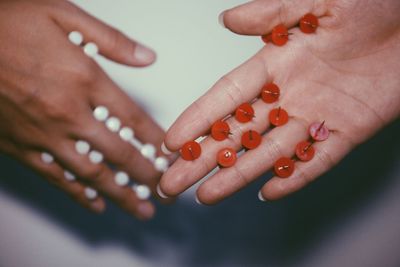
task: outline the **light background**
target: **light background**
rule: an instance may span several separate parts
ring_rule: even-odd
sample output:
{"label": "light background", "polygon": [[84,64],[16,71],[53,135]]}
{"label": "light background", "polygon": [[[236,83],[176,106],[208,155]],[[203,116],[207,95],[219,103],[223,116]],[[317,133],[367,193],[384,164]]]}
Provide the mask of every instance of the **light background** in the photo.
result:
{"label": "light background", "polygon": [[[343,163],[306,190],[278,203],[260,203],[256,196],[259,186],[269,178],[268,174],[244,191],[215,207],[204,207],[194,204],[192,191],[187,193],[185,199],[170,207],[160,207],[157,217],[150,223],[140,223],[113,206],[102,216],[91,215],[17,163],[4,157],[0,158],[1,175],[0,184],[0,267],[28,267],[113,266],[117,267],[134,266],[212,266],[247,267],[270,266],[377,266],[400,267],[400,193],[399,140],[400,128],[397,122],[348,156]],[[138,99],[164,128],[168,128],[186,106],[202,94],[224,74],[246,60],[262,46],[259,38],[236,36],[220,26],[217,19],[220,11],[246,1],[232,0],[116,0],[74,1],[94,15],[155,49],[158,54],[157,64],[149,68],[139,69],[126,68],[103,60],[100,62],[113,79],[131,95]]]}

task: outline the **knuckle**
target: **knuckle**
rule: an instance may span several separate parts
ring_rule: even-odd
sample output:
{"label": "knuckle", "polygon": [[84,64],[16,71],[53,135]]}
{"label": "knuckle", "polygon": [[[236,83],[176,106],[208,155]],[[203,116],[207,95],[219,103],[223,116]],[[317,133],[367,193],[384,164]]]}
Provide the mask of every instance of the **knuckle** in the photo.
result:
{"label": "knuckle", "polygon": [[316,157],[322,167],[322,169],[326,170],[332,168],[335,164],[334,160],[332,158],[325,149],[321,148],[317,150]]}
{"label": "knuckle", "polygon": [[132,106],[132,110],[128,115],[127,121],[131,121],[136,127],[138,129],[144,128],[144,123],[145,125],[146,117],[142,114],[144,114],[144,112],[136,107]]}
{"label": "knuckle", "polygon": [[22,93],[20,98],[18,102],[21,106],[27,106],[31,104],[32,103],[37,103],[40,99],[40,98],[42,91],[39,86],[32,82],[26,82],[22,85],[19,86],[23,87],[21,89]]}
{"label": "knuckle", "polygon": [[124,147],[126,148],[120,150],[118,153],[118,159],[117,157],[118,164],[123,165],[127,165],[131,163],[131,162],[135,162],[138,158],[138,154],[137,153],[133,153],[132,149],[128,146]]}
{"label": "knuckle", "polygon": [[235,165],[234,164],[232,171],[233,169],[234,174],[233,175],[235,178],[236,176],[238,180],[241,181],[243,186],[246,186],[250,184],[251,182],[251,180]]}
{"label": "knuckle", "polygon": [[106,32],[106,36],[105,40],[107,40],[106,47],[111,51],[118,51],[122,49],[124,49],[124,47],[126,44],[126,38],[123,34],[123,33],[116,29],[109,27],[107,31]]}
{"label": "knuckle", "polygon": [[311,183],[314,179],[312,175],[308,172],[306,172],[298,168],[296,176],[298,177],[298,179],[302,181],[302,183],[300,187],[301,188]]}
{"label": "knuckle", "polygon": [[207,128],[211,127],[214,122],[210,120],[209,116],[206,116],[204,111],[208,109],[207,108],[203,103],[203,98],[198,98],[200,99],[195,100],[191,106],[193,110],[192,113],[197,115],[199,120],[200,120],[204,121],[207,126]]}
{"label": "knuckle", "polygon": [[81,86],[90,86],[94,84],[99,76],[99,72],[97,67],[94,62],[89,59],[86,59],[81,62],[75,65],[74,68],[72,75],[72,80],[76,83]]}
{"label": "knuckle", "polygon": [[103,170],[103,169],[102,165],[87,165],[89,166],[82,167],[78,172],[80,177],[83,178],[93,180],[95,180],[102,176]]}
{"label": "knuckle", "polygon": [[208,205],[212,205],[216,203],[218,200],[219,196],[223,194],[223,192],[220,187],[216,186],[210,186],[207,184],[205,184],[199,188],[197,192],[198,199],[199,199],[201,203]]}
{"label": "knuckle", "polygon": [[48,98],[42,99],[42,111],[46,118],[47,118],[54,121],[67,122],[72,121],[74,116],[71,112],[69,112],[70,109],[67,105],[67,101],[66,101],[62,99],[58,99],[51,97],[46,97]]}
{"label": "knuckle", "polygon": [[187,183],[187,175],[184,174],[186,173],[180,172],[172,176],[168,176],[162,179],[161,178],[160,185],[163,193],[164,193],[170,197],[174,197],[178,195],[183,191],[182,189]]}
{"label": "knuckle", "polygon": [[[244,134],[245,130],[239,122],[235,120],[233,120],[229,122],[232,134],[234,135],[232,136],[242,136]],[[241,146],[241,140],[242,139],[238,138],[233,139],[233,140],[237,146]]]}
{"label": "knuckle", "polygon": [[265,141],[265,150],[267,154],[269,154],[271,160],[280,158],[283,154],[280,146],[274,139],[270,138],[267,137]]}
{"label": "knuckle", "polygon": [[220,81],[226,86],[222,86],[222,88],[234,106],[238,106],[242,103],[244,99],[241,86],[233,79],[228,75],[223,76]]}

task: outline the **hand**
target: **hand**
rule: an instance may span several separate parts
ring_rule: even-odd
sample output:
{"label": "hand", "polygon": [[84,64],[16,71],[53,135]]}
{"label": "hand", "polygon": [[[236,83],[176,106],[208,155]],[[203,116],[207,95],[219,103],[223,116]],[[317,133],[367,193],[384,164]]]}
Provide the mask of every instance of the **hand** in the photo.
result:
{"label": "hand", "polygon": [[[154,190],[160,175],[149,161],[142,157],[140,152],[107,129],[104,123],[95,120],[92,113],[96,106],[107,106],[111,115],[119,118],[123,126],[127,126],[135,130],[135,134],[141,142],[154,144],[158,149],[165,134],[146,113],[123,92],[102,70],[95,61],[84,54],[82,48],[71,43],[68,39],[68,34],[72,31],[80,31],[84,37],[84,43],[93,42],[97,44],[101,55],[121,64],[140,67],[150,65],[155,59],[155,53],[87,14],[67,1],[21,1],[0,1],[0,114],[0,150],[16,158],[40,173],[48,180],[68,193],[74,199],[84,206],[96,212],[101,212],[105,209],[104,195],[129,212],[143,219],[153,217],[155,207],[148,201],[140,200],[130,187],[118,187],[114,181],[115,172],[108,166],[127,173],[138,182],[147,184]],[[79,155],[75,149],[75,145],[78,140],[83,140],[90,144],[91,149],[102,152],[105,161],[98,164],[92,163],[87,155]],[[88,185],[98,191],[100,196],[91,202],[85,197],[84,190]],[[41,160],[42,151],[50,153],[56,160],[48,165]],[[74,182],[70,182],[63,178],[65,170],[79,178]]]}
{"label": "hand", "polygon": [[[252,104],[256,117],[249,123],[238,123],[233,117],[227,120],[233,135],[220,143],[209,137],[201,142],[202,156],[194,161],[178,160],[161,179],[160,188],[166,196],[176,196],[198,181],[217,166],[216,154],[221,148],[230,147],[236,150],[241,150],[241,136],[243,132],[252,129],[264,134],[260,147],[242,154],[233,167],[221,169],[201,184],[197,192],[198,199],[205,204],[214,204],[238,191],[272,168],[276,160],[282,156],[293,157],[297,143],[308,138],[308,127],[311,123],[324,121],[331,132],[328,140],[314,144],[316,152],[314,159],[308,162],[295,162],[295,172],[287,179],[273,177],[260,190],[260,199],[277,200],[299,190],[330,169],[357,145],[363,142],[399,115],[400,107],[400,1],[390,0],[382,2],[354,0],[305,0],[284,1],[280,0],[257,0],[224,12],[220,17],[228,29],[239,34],[260,36],[270,33],[274,26],[282,23],[290,29],[289,43],[282,47],[267,44],[252,58],[222,78],[204,95],[187,108],[168,131],[165,143],[169,150],[176,151],[186,142],[208,133],[212,123],[232,113],[242,102],[249,102],[258,97],[264,84],[274,81],[281,89],[281,97],[277,103],[265,104],[260,98]],[[310,12],[319,17],[320,25],[315,34],[304,34],[296,26],[303,15]],[[289,122],[281,127],[271,128],[267,118],[269,111],[280,106],[287,110],[290,117]]]}

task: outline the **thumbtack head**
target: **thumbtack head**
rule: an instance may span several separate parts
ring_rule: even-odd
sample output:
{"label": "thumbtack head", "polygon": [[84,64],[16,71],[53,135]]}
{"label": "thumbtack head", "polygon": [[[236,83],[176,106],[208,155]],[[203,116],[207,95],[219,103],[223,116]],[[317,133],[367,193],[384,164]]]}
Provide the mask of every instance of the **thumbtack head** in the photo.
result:
{"label": "thumbtack head", "polygon": [[220,167],[230,167],[234,165],[236,163],[237,157],[236,151],[230,148],[223,148],[225,149],[221,149],[217,154],[217,161]]}
{"label": "thumbtack head", "polygon": [[182,148],[181,151],[181,156],[184,160],[189,161],[191,161],[195,160],[200,157],[201,153],[201,147],[197,142],[193,141],[188,141],[190,142],[185,143]]}
{"label": "thumbtack head", "polygon": [[293,174],[294,170],[294,161],[291,159],[286,157],[282,157],[275,162],[274,166],[274,170],[276,175],[281,178],[286,178],[290,177]]}

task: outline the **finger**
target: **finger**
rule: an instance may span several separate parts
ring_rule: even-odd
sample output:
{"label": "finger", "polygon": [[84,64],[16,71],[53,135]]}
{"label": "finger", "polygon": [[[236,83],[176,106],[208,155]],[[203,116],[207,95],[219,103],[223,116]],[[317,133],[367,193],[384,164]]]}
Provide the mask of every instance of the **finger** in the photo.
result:
{"label": "finger", "polygon": [[52,184],[64,191],[74,200],[84,207],[94,212],[99,213],[103,212],[105,209],[105,202],[103,198],[99,196],[93,200],[89,200],[84,193],[86,186],[77,180],[73,182],[69,181],[65,178],[65,171],[58,163],[54,162],[50,164],[46,164],[41,160],[41,156],[39,152],[25,152],[21,152],[22,157],[21,160],[28,166],[36,171],[47,180]]}
{"label": "finger", "polygon": [[[59,142],[52,153],[60,164],[66,169],[70,170],[86,184],[95,189],[102,195],[110,199],[123,209],[140,219],[146,220],[154,216],[155,209],[153,204],[149,201],[139,199],[136,193],[129,186],[119,186],[115,181],[115,174],[104,162],[96,163],[92,162],[87,155],[81,155],[76,152],[75,147],[75,143],[72,139],[67,141]],[[94,147],[92,148],[98,151],[98,148]]]}
{"label": "finger", "polygon": [[95,121],[91,115],[86,116],[82,116],[81,120],[86,121],[85,127],[71,134],[75,142],[81,140],[89,143],[91,149],[101,152],[104,157],[104,161],[110,164],[117,169],[127,172],[130,176],[130,177],[136,181],[147,184],[154,188],[160,175],[149,160],[143,157],[137,149],[127,142],[121,139],[118,133],[111,132],[103,123]]}
{"label": "finger", "polygon": [[103,76],[99,81],[97,85],[98,90],[94,92],[91,97],[93,106],[103,105],[110,108],[115,114],[118,117],[135,131],[135,135],[144,143],[150,143],[154,144],[158,147],[160,147],[165,135],[164,131],[134,100],[123,91],[111,80],[107,76]]}
{"label": "finger", "polygon": [[68,33],[72,31],[78,31],[83,34],[85,43],[92,42],[96,43],[99,48],[99,52],[104,56],[119,63],[132,66],[146,66],[154,62],[156,57],[155,53],[150,49],[139,43],[127,37],[122,33],[88,14],[79,8],[68,2],[64,2],[62,8],[57,9],[54,15],[54,18],[63,29]]}
{"label": "finger", "polygon": [[283,24],[288,27],[293,27],[298,23],[302,16],[308,13],[312,13],[317,16],[324,16],[327,12],[327,6],[326,1],[322,0],[256,0],[225,11],[220,16],[220,20],[225,27],[238,34],[253,35],[263,35],[272,31],[273,27],[279,24]]}
{"label": "finger", "polygon": [[238,150],[241,150],[241,137],[243,133],[249,130],[254,130],[260,133],[265,132],[270,126],[267,116],[263,116],[262,114],[268,114],[270,110],[276,107],[276,105],[266,105],[263,101],[259,100],[252,105],[255,111],[255,118],[251,121],[245,124],[237,122],[235,118],[231,118],[226,121],[230,128],[231,136],[223,141],[217,142],[211,137],[208,137],[201,142],[202,152],[202,156],[194,162],[186,161],[180,158],[175,162],[163,176],[160,182],[160,188],[162,192],[168,196],[175,196],[183,192],[201,179],[216,167],[217,167],[217,160],[216,156],[219,150],[228,147]]}
{"label": "finger", "polygon": [[[160,173],[156,168],[156,157],[165,157],[161,152],[160,147],[165,135],[164,131],[127,95],[107,78],[98,85],[99,90],[94,93],[92,99],[92,103],[93,109],[98,106],[102,106],[109,107],[110,113],[110,117],[118,118],[121,122],[121,128],[128,127],[134,131],[135,139],[141,141],[139,145],[134,146],[121,139],[118,133],[114,133],[105,127],[104,123],[96,122],[98,130],[95,134],[91,129],[89,131],[90,135],[89,139],[105,153],[108,160],[118,167],[130,172],[134,177],[140,181],[151,185],[153,190],[160,177]],[[156,151],[155,155],[141,155],[144,144],[154,147]],[[104,140],[110,140],[105,143]]]}
{"label": "finger", "polygon": [[260,52],[239,67],[223,77],[204,95],[197,100],[182,113],[167,132],[165,143],[166,147],[172,151],[178,150],[183,144],[189,140],[193,140],[202,135],[208,132],[212,124],[216,121],[223,118],[228,114],[233,113],[236,108],[244,102],[248,102],[258,96],[264,84],[272,79],[264,60],[270,53],[274,49],[268,48],[264,48]]}
{"label": "finger", "polygon": [[260,191],[261,200],[277,200],[297,191],[301,189],[310,183],[337,164],[354,146],[344,135],[339,132],[335,132],[330,135],[328,140],[320,143],[315,143],[314,147],[316,151],[313,160],[309,162],[295,162],[295,171],[289,178],[283,179],[278,177],[274,177],[265,184]]}
{"label": "finger", "polygon": [[241,155],[234,166],[222,169],[212,176],[199,187],[197,195],[201,203],[208,204],[214,204],[229,196],[243,188],[253,181],[263,173],[271,169],[275,161],[281,157],[292,157],[297,143],[303,140],[307,140],[307,122],[299,118],[292,117],[286,125],[280,127],[274,128],[263,137],[262,142],[256,149],[248,151]]}

